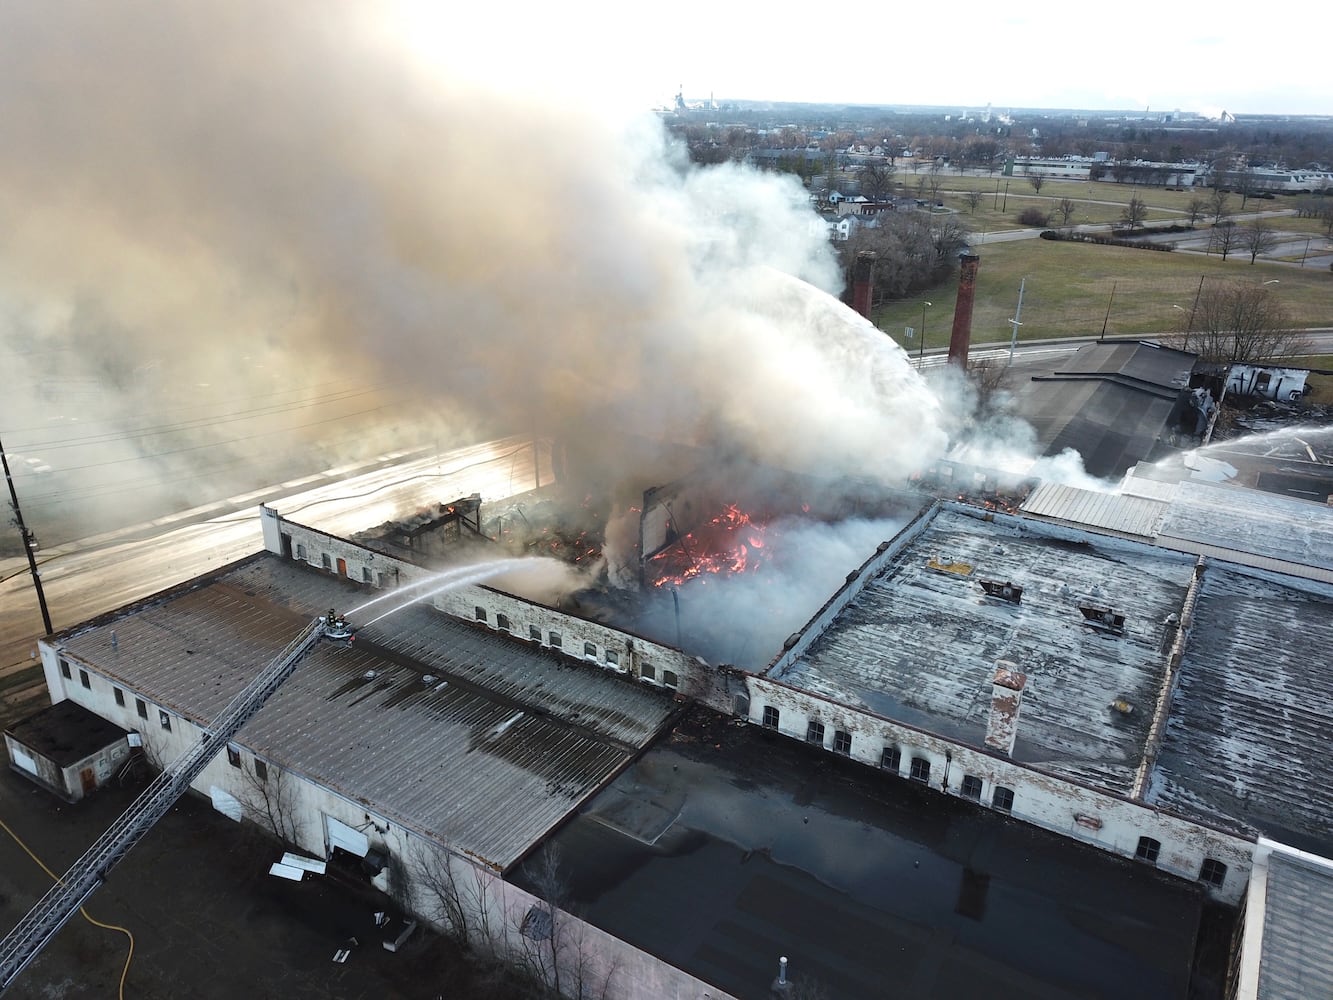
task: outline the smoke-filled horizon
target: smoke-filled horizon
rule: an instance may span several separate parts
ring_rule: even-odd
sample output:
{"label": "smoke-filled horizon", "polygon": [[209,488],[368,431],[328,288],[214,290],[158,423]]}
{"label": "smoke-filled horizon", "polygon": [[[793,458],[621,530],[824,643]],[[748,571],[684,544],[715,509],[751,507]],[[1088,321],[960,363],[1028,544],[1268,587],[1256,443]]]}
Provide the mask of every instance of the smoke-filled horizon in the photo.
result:
{"label": "smoke-filled horizon", "polygon": [[[365,387],[364,408],[408,399],[423,418],[536,430],[582,452],[578,467],[600,464],[632,478],[653,473],[653,441],[690,444],[783,467],[889,481],[917,468],[945,446],[938,404],[891,341],[831,298],[841,281],[823,231],[797,181],[737,167],[692,170],[652,118],[604,120],[557,102],[496,92],[410,60],[377,21],[374,5],[74,1],[54,5],[10,4],[0,14],[0,113],[8,154],[0,160],[0,318],[21,370],[3,420],[41,412],[41,385],[54,374],[85,375],[121,393],[126,404],[106,424],[149,417],[162,398],[158,382],[144,392],[143,368],[210,383],[210,392],[237,400],[334,379]],[[136,457],[135,444],[112,441],[107,459]],[[219,432],[204,427],[186,436],[208,444]],[[622,431],[635,436],[633,448],[616,447]]]}

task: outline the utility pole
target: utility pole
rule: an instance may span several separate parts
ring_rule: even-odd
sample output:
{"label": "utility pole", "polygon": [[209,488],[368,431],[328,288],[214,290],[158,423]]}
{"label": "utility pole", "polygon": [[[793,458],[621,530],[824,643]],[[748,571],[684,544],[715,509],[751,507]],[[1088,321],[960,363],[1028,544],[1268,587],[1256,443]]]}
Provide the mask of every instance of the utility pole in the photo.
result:
{"label": "utility pole", "polygon": [[50,635],[54,631],[45,598],[33,547],[33,537],[24,524],[14,482],[2,442],[0,442],[0,464],[2,464],[11,499],[11,504],[14,515],[13,523],[19,530],[36,592],[46,634]]}
{"label": "utility pole", "polygon": [[1113,281],[1113,286],[1110,295],[1101,333],[1099,337],[1099,341],[1104,340],[1107,330],[1107,326],[1116,288],[1118,283]]}
{"label": "utility pole", "polygon": [[1019,329],[1021,325],[1021,313],[1023,297],[1025,285],[1025,276],[1020,283],[1020,289],[1015,317],[1008,321],[1012,324],[1013,330],[1007,365],[1011,367],[1018,337]]}

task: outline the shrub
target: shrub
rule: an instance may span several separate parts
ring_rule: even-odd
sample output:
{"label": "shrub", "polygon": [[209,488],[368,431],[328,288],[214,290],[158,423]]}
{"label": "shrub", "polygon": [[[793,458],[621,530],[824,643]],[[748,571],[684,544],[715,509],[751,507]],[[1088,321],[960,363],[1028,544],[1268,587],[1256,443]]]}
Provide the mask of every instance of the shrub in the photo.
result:
{"label": "shrub", "polygon": [[1020,212],[1017,219],[1020,224],[1030,227],[1045,227],[1049,225],[1049,213],[1035,206],[1029,206]]}

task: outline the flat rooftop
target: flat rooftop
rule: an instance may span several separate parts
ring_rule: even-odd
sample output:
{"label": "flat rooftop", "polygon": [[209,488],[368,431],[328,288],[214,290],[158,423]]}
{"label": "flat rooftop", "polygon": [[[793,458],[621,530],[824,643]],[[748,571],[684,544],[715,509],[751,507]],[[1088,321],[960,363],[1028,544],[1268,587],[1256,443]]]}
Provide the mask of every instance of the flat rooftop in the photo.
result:
{"label": "flat rooftop", "polygon": [[[985,522],[982,513],[945,506],[854,599],[803,657],[781,673],[780,680],[802,690],[979,747],[984,746],[996,660],[1011,660],[1027,677],[1013,759],[1120,793],[1129,793],[1143,757],[1148,728],[1165,676],[1167,653],[1175,632],[1166,617],[1180,612],[1193,571],[1193,557],[1117,539],[1004,517]],[[1122,636],[1088,626],[1078,604],[1107,605],[1126,617]],[[977,582],[981,579],[1010,582],[1023,588],[1020,604],[988,597]],[[1127,715],[1111,707],[1119,699],[1134,707]],[[933,561],[957,570],[940,572],[927,565]]]}
{"label": "flat rooftop", "polygon": [[[588,664],[414,604],[359,632],[352,646],[321,642],[298,666],[292,676],[238,735],[236,742],[409,828],[506,869],[649,742],[674,712],[670,695],[611,676]],[[212,576],[188,584],[60,637],[65,653],[196,724],[206,724],[316,616],[333,606],[345,613],[378,592],[265,552]]]}
{"label": "flat rooftop", "polygon": [[1217,561],[1208,563],[1164,738],[1148,794],[1149,801],[1173,810],[1244,823],[1273,839],[1326,856],[1333,856],[1333,789],[1323,777],[1333,771],[1333,704],[1330,700],[1329,642],[1333,634],[1333,589],[1325,584],[1246,571]]}
{"label": "flat rooftop", "polygon": [[40,754],[62,769],[90,757],[126,736],[126,731],[104,719],[75,702],[67,700],[52,705],[5,730],[6,734],[27,748]]}
{"label": "flat rooftop", "polygon": [[[1021,1000],[1123,997],[1129,983],[1137,1000],[1178,1000],[1186,995],[1203,902],[1197,888],[1141,864],[1127,861],[762,730],[717,719],[691,727],[704,713],[692,713],[671,736],[650,749],[554,836],[566,897],[592,922],[744,1000],[767,998],[780,956],[789,956],[792,979],[824,989],[809,996]],[[526,863],[512,877],[528,885]]]}

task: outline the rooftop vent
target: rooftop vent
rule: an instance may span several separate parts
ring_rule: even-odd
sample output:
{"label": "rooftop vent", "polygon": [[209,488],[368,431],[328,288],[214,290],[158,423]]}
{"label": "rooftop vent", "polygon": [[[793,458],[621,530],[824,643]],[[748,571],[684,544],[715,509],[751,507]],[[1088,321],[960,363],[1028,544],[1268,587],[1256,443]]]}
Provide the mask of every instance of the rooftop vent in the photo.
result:
{"label": "rooftop vent", "polygon": [[1115,611],[1111,607],[1089,603],[1080,603],[1078,607],[1084,618],[1086,624],[1096,629],[1116,635],[1124,635],[1125,615]]}
{"label": "rooftop vent", "polygon": [[1023,587],[1009,581],[979,580],[978,582],[988,597],[997,599],[1014,604],[1021,603]]}
{"label": "rooftop vent", "polygon": [[1124,698],[1118,698],[1111,702],[1109,707],[1122,715],[1127,716],[1131,715],[1134,710],[1134,706]]}
{"label": "rooftop vent", "polygon": [[372,669],[365,671],[362,676],[362,679],[366,681],[372,681],[378,676],[376,671]]}
{"label": "rooftop vent", "polygon": [[435,683],[436,677],[431,674],[424,674],[421,679],[423,685],[429,686]]}
{"label": "rooftop vent", "polygon": [[966,577],[971,575],[975,567],[971,564],[959,560],[955,560],[951,557],[941,553],[932,556],[925,564],[927,570],[938,573]]}

